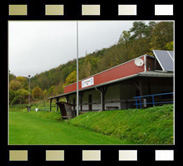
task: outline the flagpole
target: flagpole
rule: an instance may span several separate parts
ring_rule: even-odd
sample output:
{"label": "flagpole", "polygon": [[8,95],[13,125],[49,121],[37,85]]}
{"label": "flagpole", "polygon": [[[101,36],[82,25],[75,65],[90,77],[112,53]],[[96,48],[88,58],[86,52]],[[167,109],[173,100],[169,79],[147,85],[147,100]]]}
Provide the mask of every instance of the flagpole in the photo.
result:
{"label": "flagpole", "polygon": [[76,31],[77,37],[76,37],[77,51],[77,55],[76,64],[77,72],[76,71],[77,75],[76,83],[77,81],[76,95],[77,104],[76,107],[77,115],[76,116],[80,115],[79,114],[79,85],[78,80],[79,80],[78,65],[78,53],[79,55],[78,50],[78,20],[76,23]]}

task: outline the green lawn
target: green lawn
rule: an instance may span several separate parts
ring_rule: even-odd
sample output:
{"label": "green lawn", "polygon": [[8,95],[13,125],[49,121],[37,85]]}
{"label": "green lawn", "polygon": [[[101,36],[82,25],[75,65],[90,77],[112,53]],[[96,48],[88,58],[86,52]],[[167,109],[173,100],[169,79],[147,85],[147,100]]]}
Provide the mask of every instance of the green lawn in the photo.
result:
{"label": "green lawn", "polygon": [[[98,133],[79,127],[74,126],[69,124],[65,121],[57,120],[58,116],[56,116],[55,113],[39,112],[30,112],[30,113],[22,111],[9,111],[9,145],[70,145],[83,144],[81,145],[88,144],[123,144],[127,143],[127,142],[108,136]],[[49,115],[53,118],[48,119],[47,115]],[[55,119],[54,118],[55,115]]]}
{"label": "green lawn", "polygon": [[112,111],[92,112],[88,112],[70,120],[64,121],[61,118],[60,112],[54,112],[56,111],[49,112],[41,111],[35,112],[33,107],[31,112],[28,113],[26,110],[19,106],[11,106],[9,113],[9,144],[12,145],[24,144],[25,145],[56,145],[86,145],[99,144],[97,145],[110,144],[151,144],[172,145],[174,137],[173,136],[173,105],[165,105],[163,106],[158,106],[150,108],[136,110],[138,109],[120,110]]}

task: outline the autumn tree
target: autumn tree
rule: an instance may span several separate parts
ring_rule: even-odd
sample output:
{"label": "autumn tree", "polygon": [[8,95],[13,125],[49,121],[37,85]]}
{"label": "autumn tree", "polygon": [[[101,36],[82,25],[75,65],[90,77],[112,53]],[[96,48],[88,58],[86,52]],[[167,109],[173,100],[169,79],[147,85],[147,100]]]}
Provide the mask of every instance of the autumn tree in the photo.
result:
{"label": "autumn tree", "polygon": [[17,104],[23,104],[28,102],[28,97],[29,93],[28,90],[23,89],[19,89],[15,91],[14,91],[10,89],[9,92],[9,103],[10,105]]}
{"label": "autumn tree", "polygon": [[172,41],[168,43],[165,45],[165,46],[167,50],[173,51],[174,47],[174,42]]}
{"label": "autumn tree", "polygon": [[28,89],[28,83],[26,78],[21,76],[17,76],[19,77],[16,77],[16,80],[22,83],[24,89]]}
{"label": "autumn tree", "polygon": [[16,96],[16,92],[13,90],[9,89],[9,104],[12,105],[14,103],[12,102]]}
{"label": "autumn tree", "polygon": [[64,92],[63,85],[63,81],[59,81],[61,82],[56,86],[54,88],[55,95],[60,94]]}
{"label": "autumn tree", "polygon": [[74,71],[70,73],[66,79],[65,83],[63,84],[63,88],[64,87],[75,82],[76,82],[76,72],[74,69]]}
{"label": "autumn tree", "polygon": [[23,88],[23,86],[21,82],[15,79],[16,80],[12,80],[9,85],[9,89],[13,90],[17,90]]}
{"label": "autumn tree", "polygon": [[54,94],[55,90],[54,92],[55,86],[53,85],[48,89],[47,94],[49,96],[55,95]]}
{"label": "autumn tree", "polygon": [[20,104],[27,103],[28,102],[27,98],[28,100],[29,91],[25,89],[19,89],[16,91],[16,95],[18,98],[17,99],[19,100]]}
{"label": "autumn tree", "polygon": [[38,86],[37,86],[32,90],[32,94],[35,99],[42,99],[44,95],[43,90]]}
{"label": "autumn tree", "polygon": [[151,41],[150,46],[151,44],[151,50],[156,49],[162,50],[167,49],[166,47],[167,43],[174,41],[173,40],[173,22],[161,22],[157,24],[156,24],[154,29],[153,30],[151,34]]}

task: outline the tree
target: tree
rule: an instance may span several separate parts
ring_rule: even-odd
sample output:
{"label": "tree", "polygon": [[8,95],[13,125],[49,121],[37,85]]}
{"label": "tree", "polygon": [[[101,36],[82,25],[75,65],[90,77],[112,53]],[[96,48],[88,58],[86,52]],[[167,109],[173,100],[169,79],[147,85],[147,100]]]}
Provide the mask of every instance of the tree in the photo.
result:
{"label": "tree", "polygon": [[35,99],[42,99],[44,95],[43,90],[38,86],[36,87],[32,90],[32,94]]}
{"label": "tree", "polygon": [[9,92],[9,103],[10,105],[17,104],[21,104],[25,103],[27,98],[28,98],[29,93],[28,90],[23,89],[19,89],[15,91],[14,91],[10,89]]}
{"label": "tree", "polygon": [[172,41],[168,43],[165,45],[165,46],[167,50],[173,51],[174,47],[174,42]]}
{"label": "tree", "polygon": [[14,90],[9,89],[9,104],[12,105],[13,103],[12,102],[16,96],[16,94]]}
{"label": "tree", "polygon": [[64,92],[63,85],[63,81],[59,81],[61,82],[56,86],[54,87],[54,91],[55,95],[60,94]]}
{"label": "tree", "polygon": [[18,89],[16,92],[16,96],[18,100],[19,98],[20,104],[25,103],[26,98],[28,98],[29,92],[28,90],[22,89]]}
{"label": "tree", "polygon": [[135,22],[134,21],[133,26],[130,30],[129,32],[133,32],[133,36],[132,34],[131,39],[142,38],[142,37],[147,35],[147,28],[148,26],[143,22]]}
{"label": "tree", "polygon": [[153,30],[151,34],[151,43],[150,43],[152,51],[153,49],[157,49],[161,50],[166,49],[166,44],[173,41],[173,22],[161,22],[157,24],[156,24],[154,29]]}
{"label": "tree", "polygon": [[151,32],[154,30],[155,26],[157,23],[153,22],[149,22],[149,23],[146,29],[145,34],[146,37],[151,37]]}
{"label": "tree", "polygon": [[75,82],[76,82],[76,72],[74,69],[74,71],[70,73],[66,79],[66,80],[63,86],[64,87]]}
{"label": "tree", "polygon": [[18,104],[18,103],[20,104],[25,103],[26,98],[27,98],[29,93],[28,90],[24,89],[27,85],[27,83],[26,78],[22,77],[18,76],[20,77],[18,77],[15,79],[11,80],[11,82],[9,84],[9,101],[10,105],[14,104]]}
{"label": "tree", "polygon": [[17,90],[23,88],[23,86],[21,82],[17,80],[12,80],[9,85],[9,89],[13,90]]}
{"label": "tree", "polygon": [[118,39],[118,44],[122,44],[125,43],[126,47],[127,47],[128,43],[130,40],[131,35],[129,31],[125,31],[125,29],[120,36],[119,41]]}
{"label": "tree", "polygon": [[45,89],[43,92],[44,98],[46,98],[48,94],[48,91]]}
{"label": "tree", "polygon": [[22,83],[23,87],[23,88],[28,90],[28,83],[26,78],[21,76],[17,76],[19,77],[16,77],[16,80]]}
{"label": "tree", "polygon": [[54,95],[54,90],[55,86],[53,85],[48,89],[47,94],[49,96]]}

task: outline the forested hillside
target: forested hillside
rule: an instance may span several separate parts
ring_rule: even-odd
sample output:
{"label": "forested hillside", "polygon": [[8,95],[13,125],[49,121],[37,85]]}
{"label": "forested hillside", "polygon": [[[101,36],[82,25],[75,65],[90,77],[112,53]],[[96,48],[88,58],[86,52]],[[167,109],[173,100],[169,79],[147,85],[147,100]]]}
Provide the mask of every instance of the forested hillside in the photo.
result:
{"label": "forested hillside", "polygon": [[[122,63],[129,60],[142,55],[147,54],[152,55],[152,49],[165,50],[173,50],[173,22],[161,22],[157,23],[153,22],[149,22],[149,24],[145,24],[144,22],[134,22],[129,31],[123,31],[119,37],[118,43],[114,45],[109,48],[104,48],[101,50],[96,51],[83,57],[79,58],[79,80],[89,76]],[[42,99],[51,96],[63,93],[64,86],[72,83],[76,81],[76,58],[68,62],[48,71],[38,74],[31,78],[31,96],[32,100]],[[27,97],[28,93],[28,79],[26,78],[16,76],[12,75],[13,71],[9,75],[9,98],[10,104],[22,103],[27,103],[28,101]]]}

